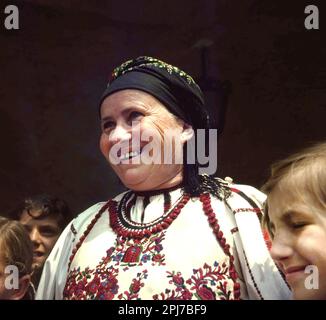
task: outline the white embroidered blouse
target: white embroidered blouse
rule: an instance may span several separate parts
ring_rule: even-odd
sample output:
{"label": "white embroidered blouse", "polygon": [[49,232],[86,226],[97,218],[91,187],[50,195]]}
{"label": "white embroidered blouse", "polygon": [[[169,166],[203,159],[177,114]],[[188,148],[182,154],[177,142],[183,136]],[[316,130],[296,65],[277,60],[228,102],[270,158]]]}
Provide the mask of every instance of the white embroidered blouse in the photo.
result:
{"label": "white embroidered blouse", "polygon": [[[289,299],[290,292],[269,254],[260,226],[259,218],[261,205],[266,197],[253,187],[240,185],[230,185],[232,192],[229,198],[222,200],[210,195],[210,204],[216,218],[209,217],[204,210],[202,201],[197,197],[184,201],[182,188],[166,192],[149,196],[137,195],[130,191],[119,195],[113,199],[116,206],[116,212],[111,212],[115,208],[109,205],[101,214],[97,214],[106,203],[99,203],[89,208],[70,223],[60,237],[45,264],[36,297],[38,299],[164,299]],[[112,225],[112,218],[118,211],[116,224]],[[175,210],[183,200],[185,204],[180,210]],[[121,232],[117,234],[114,226],[119,226]],[[140,236],[131,236],[139,232]]]}

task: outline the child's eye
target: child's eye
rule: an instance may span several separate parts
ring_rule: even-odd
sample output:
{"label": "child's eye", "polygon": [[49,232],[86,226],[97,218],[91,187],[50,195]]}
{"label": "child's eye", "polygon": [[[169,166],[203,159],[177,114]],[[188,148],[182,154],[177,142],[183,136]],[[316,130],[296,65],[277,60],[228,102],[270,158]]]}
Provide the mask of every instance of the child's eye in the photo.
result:
{"label": "child's eye", "polygon": [[303,228],[303,227],[307,225],[307,223],[305,222],[292,222],[291,225],[292,228],[297,229]]}
{"label": "child's eye", "polygon": [[133,111],[129,114],[128,119],[131,122],[136,120],[140,120],[140,117],[144,116],[143,115],[143,113],[137,111]]}
{"label": "child's eye", "polygon": [[48,227],[42,227],[44,228],[40,228],[40,233],[44,236],[50,237],[54,236],[58,234],[58,231],[56,229]]}

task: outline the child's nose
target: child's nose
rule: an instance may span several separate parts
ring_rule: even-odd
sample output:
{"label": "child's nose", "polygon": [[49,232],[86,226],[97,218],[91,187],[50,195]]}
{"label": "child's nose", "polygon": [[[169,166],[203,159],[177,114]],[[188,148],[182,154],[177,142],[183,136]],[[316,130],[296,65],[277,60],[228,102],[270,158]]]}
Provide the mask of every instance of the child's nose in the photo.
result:
{"label": "child's nose", "polygon": [[30,233],[30,238],[34,245],[35,244],[40,244],[41,242],[41,238],[40,234],[36,228],[34,228]]}
{"label": "child's nose", "polygon": [[270,252],[271,255],[274,260],[280,262],[288,258],[293,254],[293,250],[290,242],[288,237],[279,236],[275,235],[274,238],[272,242],[272,246]]}

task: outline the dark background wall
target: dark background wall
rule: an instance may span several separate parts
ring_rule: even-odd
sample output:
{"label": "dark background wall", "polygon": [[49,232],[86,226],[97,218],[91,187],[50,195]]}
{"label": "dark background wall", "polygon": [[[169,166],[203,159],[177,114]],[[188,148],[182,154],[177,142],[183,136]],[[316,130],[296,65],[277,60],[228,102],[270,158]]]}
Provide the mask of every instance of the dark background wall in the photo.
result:
{"label": "dark background wall", "polygon": [[[118,192],[121,188],[98,149],[99,127],[97,103],[112,69],[123,61],[141,55],[152,55],[183,68],[196,78],[201,75],[200,50],[194,45],[205,38],[213,43],[209,48],[208,75],[221,80],[229,80],[232,85],[225,127],[219,143],[219,175],[233,177],[236,182],[260,186],[266,177],[271,163],[308,143],[325,139],[326,99],[326,7],[317,1],[223,0],[136,1],[28,0],[16,2],[20,12],[20,30],[7,31],[3,26],[5,6],[16,1],[1,2],[0,9],[0,186],[0,213],[10,210],[25,195],[46,191],[60,196],[67,200],[77,214],[95,202],[104,200]],[[304,7],[309,4],[318,5],[320,13],[320,30],[307,31],[304,27]]]}

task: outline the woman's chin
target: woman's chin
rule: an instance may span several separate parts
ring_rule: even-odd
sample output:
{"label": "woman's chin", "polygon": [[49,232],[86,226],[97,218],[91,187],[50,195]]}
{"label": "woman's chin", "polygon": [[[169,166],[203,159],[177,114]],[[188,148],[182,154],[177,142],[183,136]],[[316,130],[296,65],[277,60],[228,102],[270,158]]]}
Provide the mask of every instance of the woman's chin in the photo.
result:
{"label": "woman's chin", "polygon": [[145,172],[143,172],[138,168],[130,168],[126,170],[120,175],[120,179],[127,188],[135,190],[141,190],[144,185],[146,178]]}

